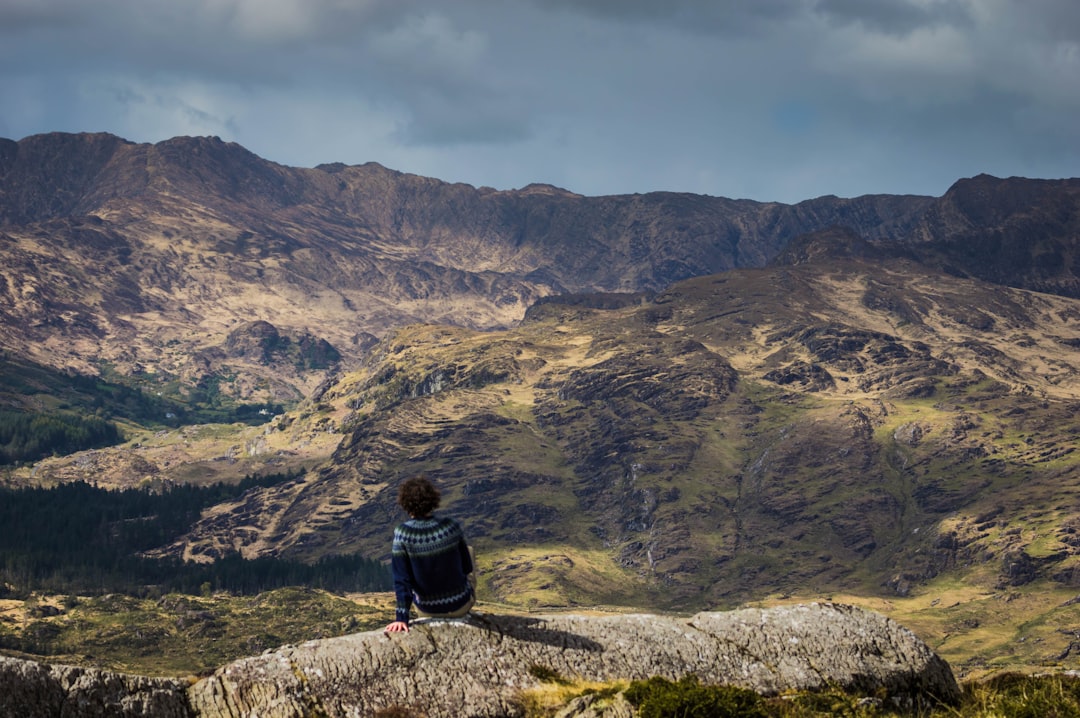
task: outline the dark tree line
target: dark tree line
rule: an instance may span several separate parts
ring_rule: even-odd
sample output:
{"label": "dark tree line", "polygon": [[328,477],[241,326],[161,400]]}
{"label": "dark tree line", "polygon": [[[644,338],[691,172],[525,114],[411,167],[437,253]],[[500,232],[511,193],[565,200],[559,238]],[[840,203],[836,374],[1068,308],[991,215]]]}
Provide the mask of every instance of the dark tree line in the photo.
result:
{"label": "dark tree line", "polygon": [[219,483],[204,487],[181,485],[159,492],[137,489],[110,491],[77,482],[50,488],[0,489],[0,593],[17,594],[35,590],[74,594],[171,592],[198,593],[208,588],[242,594],[251,594],[288,585],[303,585],[338,591],[387,590],[391,584],[387,568],[378,561],[352,555],[328,557],[313,564],[275,558],[247,560],[232,555],[210,564],[185,563],[176,559],[154,559],[141,556],[141,552],[167,544],[187,531],[198,518],[203,508],[240,495],[249,488],[291,480],[295,475],[279,474],[247,478],[235,486]]}
{"label": "dark tree line", "polygon": [[0,398],[6,406],[38,406],[34,397],[47,397],[45,404],[55,408],[45,411],[0,409],[0,465],[34,461],[54,454],[59,455],[116,444],[124,440],[113,419],[125,419],[144,426],[179,426],[191,424],[240,422],[257,425],[284,411],[283,405],[274,403],[240,404],[220,391],[221,378],[211,375],[190,389],[186,398],[162,396],[139,387],[91,376],[64,373],[28,362],[14,359],[0,353]]}
{"label": "dark tree line", "polygon": [[86,449],[103,447],[118,443],[123,439],[115,424],[95,416],[84,416],[68,413],[29,413],[0,411],[0,465],[24,461],[33,461],[54,454],[63,455]]}

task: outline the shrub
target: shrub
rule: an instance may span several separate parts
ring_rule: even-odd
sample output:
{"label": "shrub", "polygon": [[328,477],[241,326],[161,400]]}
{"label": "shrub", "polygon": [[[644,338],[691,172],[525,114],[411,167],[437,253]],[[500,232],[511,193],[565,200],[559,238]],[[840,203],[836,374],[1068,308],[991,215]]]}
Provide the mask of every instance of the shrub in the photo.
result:
{"label": "shrub", "polygon": [[768,718],[765,701],[753,691],[733,686],[702,686],[697,677],[690,674],[675,682],[659,677],[652,677],[647,680],[633,682],[625,693],[626,699],[637,708],[640,718]]}
{"label": "shrub", "polygon": [[[774,718],[816,718],[824,716],[843,718],[877,718],[883,716],[917,716],[927,718],[931,715],[921,712],[901,711],[887,707],[886,701],[881,698],[851,694],[838,687],[831,687],[825,690],[800,692],[769,700],[769,704]],[[948,714],[954,718],[956,714]]]}

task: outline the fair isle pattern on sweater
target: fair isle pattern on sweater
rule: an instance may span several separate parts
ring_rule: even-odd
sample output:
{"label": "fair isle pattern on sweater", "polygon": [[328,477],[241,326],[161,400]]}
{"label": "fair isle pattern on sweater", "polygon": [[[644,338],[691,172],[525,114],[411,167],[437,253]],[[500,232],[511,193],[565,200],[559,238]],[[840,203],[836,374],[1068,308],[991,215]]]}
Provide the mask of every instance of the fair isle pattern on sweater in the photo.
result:
{"label": "fair isle pattern on sweater", "polygon": [[408,623],[410,608],[414,602],[420,611],[431,614],[450,613],[464,606],[473,594],[466,576],[474,570],[463,533],[459,524],[452,518],[425,518],[406,521],[395,529],[392,547],[392,566],[394,577],[396,601],[396,620]]}
{"label": "fair isle pattern on sweater", "polygon": [[455,520],[447,518],[437,519],[412,519],[402,524],[395,530],[392,551],[393,556],[405,554],[413,557],[424,556],[434,556],[450,552],[455,549],[458,542],[463,540],[463,532]]}

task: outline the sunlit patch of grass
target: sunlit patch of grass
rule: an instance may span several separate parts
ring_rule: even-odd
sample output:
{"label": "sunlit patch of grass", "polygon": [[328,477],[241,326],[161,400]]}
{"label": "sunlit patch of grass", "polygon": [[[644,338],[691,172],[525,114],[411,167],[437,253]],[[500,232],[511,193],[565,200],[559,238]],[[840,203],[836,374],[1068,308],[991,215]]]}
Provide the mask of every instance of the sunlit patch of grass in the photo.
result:
{"label": "sunlit patch of grass", "polygon": [[[628,688],[629,682],[604,682],[581,679],[569,679],[544,670],[539,666],[530,667],[530,674],[540,682],[536,686],[523,691],[518,699],[526,718],[548,718],[555,715],[571,701],[582,696],[595,695],[601,702]],[[602,704],[592,706],[596,709],[602,709]]]}
{"label": "sunlit patch of grass", "polygon": [[526,397],[519,397],[518,400],[507,400],[502,402],[498,407],[496,411],[501,415],[514,420],[524,423],[531,423],[534,421],[533,408],[533,404],[519,400]]}
{"label": "sunlit patch of grass", "polygon": [[637,576],[617,565],[611,553],[601,550],[583,550],[569,546],[553,545],[524,547],[505,551],[488,551],[478,557],[480,587],[478,593],[482,600],[529,610],[546,610],[594,604],[594,596],[607,595],[611,604],[646,606],[652,602]]}
{"label": "sunlit patch of grass", "polygon": [[964,685],[963,705],[953,714],[962,718],[995,718],[1002,715],[1011,718],[1069,718],[1080,715],[1080,677],[1069,675],[1050,675],[1032,676],[1015,673],[1004,673],[982,682],[970,682]]}

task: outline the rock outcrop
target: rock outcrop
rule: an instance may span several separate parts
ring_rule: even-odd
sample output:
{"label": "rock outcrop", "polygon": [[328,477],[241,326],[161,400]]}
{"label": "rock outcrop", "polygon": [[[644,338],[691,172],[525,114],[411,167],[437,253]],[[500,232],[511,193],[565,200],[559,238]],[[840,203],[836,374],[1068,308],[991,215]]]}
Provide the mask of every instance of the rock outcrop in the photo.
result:
{"label": "rock outcrop", "polygon": [[0,716],[15,718],[188,718],[192,716],[185,691],[187,682],[169,678],[153,678],[120,674],[101,670],[61,665],[50,665],[0,656]]}
{"label": "rock outcrop", "polygon": [[696,675],[703,683],[739,685],[769,695],[791,690],[814,690],[836,685],[854,691],[882,693],[908,706],[926,700],[956,702],[960,692],[949,666],[914,635],[884,616],[847,605],[814,604],[699,614],[689,618],[636,615],[530,617],[479,614],[463,620],[417,622],[409,634],[364,633],[290,646],[232,663],[183,690],[175,680],[128,677],[68,667],[52,667],[6,659],[0,664],[0,714],[27,716],[146,716],[298,718],[308,716],[364,716],[395,708],[394,715],[461,716],[507,716],[521,713],[520,693],[540,684],[542,674],[605,680]]}

